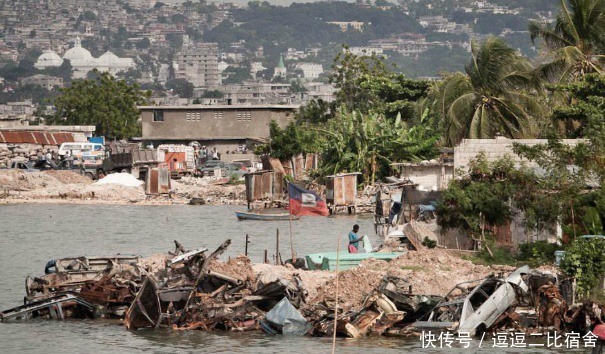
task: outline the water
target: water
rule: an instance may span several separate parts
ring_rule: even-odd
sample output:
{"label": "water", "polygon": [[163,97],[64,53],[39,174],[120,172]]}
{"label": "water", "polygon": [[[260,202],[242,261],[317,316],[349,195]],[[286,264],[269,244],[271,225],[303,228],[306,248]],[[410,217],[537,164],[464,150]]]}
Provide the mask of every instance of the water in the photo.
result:
{"label": "water", "polygon": [[[232,238],[232,244],[222,258],[233,257],[244,252],[246,234],[250,235],[249,255],[253,262],[262,262],[265,249],[274,254],[276,228],[280,229],[280,249],[283,259],[290,258],[289,222],[236,221],[234,212],[243,208],[228,206],[183,206],[41,205],[0,205],[0,310],[20,305],[24,294],[24,282],[27,275],[41,275],[48,259],[83,255],[138,254],[143,256],[174,249],[173,240],[178,240],[187,248],[207,247],[212,251],[227,238]],[[159,353],[192,352],[215,353],[325,353],[331,351],[331,338],[268,336],[262,333],[207,333],[200,331],[179,331],[163,330],[130,332],[110,321],[33,321],[25,323],[0,323],[0,353],[54,353],[77,352],[104,353],[129,353],[148,352]],[[373,232],[372,219],[367,216],[343,216],[333,218],[305,217],[293,223],[294,248],[298,255],[336,249],[337,235],[344,250],[348,233],[354,223],[360,224],[360,234],[367,234],[374,245],[380,242]],[[419,339],[397,339],[381,337],[360,339],[338,339],[337,353],[397,353],[406,352],[441,353],[446,349],[422,349]],[[520,351],[548,353],[547,349],[523,348],[500,349],[499,353],[512,353]],[[447,349],[451,353],[468,353],[468,349]],[[490,345],[474,352],[494,352]]]}

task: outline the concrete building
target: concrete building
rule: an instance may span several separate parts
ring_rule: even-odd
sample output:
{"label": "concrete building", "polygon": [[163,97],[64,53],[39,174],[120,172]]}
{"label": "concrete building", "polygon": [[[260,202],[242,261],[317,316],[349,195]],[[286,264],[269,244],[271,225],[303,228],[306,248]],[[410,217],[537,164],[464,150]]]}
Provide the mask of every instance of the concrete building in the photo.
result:
{"label": "concrete building", "polygon": [[[328,24],[331,24],[336,25],[340,27],[341,31],[345,32],[349,30],[363,31],[363,28],[366,24],[365,22],[355,21],[329,21]],[[367,26],[368,25],[371,25],[371,22],[367,22]]]}
{"label": "concrete building", "polygon": [[63,60],[57,53],[52,50],[46,50],[38,58],[34,66],[37,69],[42,70],[48,67],[57,67],[62,66]]}
{"label": "concrete building", "polygon": [[73,47],[66,51],[61,59],[54,51],[50,50],[45,51],[38,59],[34,65],[37,69],[42,70],[48,67],[60,67],[65,60],[69,60],[73,70],[72,77],[76,79],[81,78],[85,78],[88,72],[94,69],[114,75],[120,72],[126,71],[135,66],[133,58],[121,58],[109,51],[105,53],[98,58],[94,58],[88,50],[81,46],[81,41],[79,37],[76,37]]}
{"label": "concrete building", "polygon": [[216,86],[221,84],[221,73],[219,69],[218,44],[214,43],[204,43],[196,48],[187,49],[180,53],[178,57],[178,68],[176,72],[176,77],[187,80],[197,87],[206,88],[210,86]]}
{"label": "concrete building", "polygon": [[287,74],[287,70],[285,65],[284,62],[283,56],[280,54],[280,56],[279,61],[277,67],[275,67],[273,76],[276,77],[281,77],[286,78]]}
{"label": "concrete building", "polygon": [[245,106],[240,105],[220,106],[189,105],[191,106],[147,106],[137,107],[141,110],[142,132],[142,139],[145,146],[151,144],[155,146],[166,143],[186,143],[196,141],[211,148],[216,146],[219,153],[224,154],[228,151],[233,151],[244,145],[250,150],[254,144],[269,138],[269,124],[273,119],[282,127],[286,126],[293,118],[294,112],[299,106],[287,105],[279,105]]}
{"label": "concrete building", "polygon": [[315,79],[319,77],[320,75],[324,73],[323,66],[320,64],[308,62],[301,62],[295,64],[295,68],[301,70],[303,73],[303,78],[308,79]]}
{"label": "concrete building", "polygon": [[224,93],[224,101],[228,104],[240,105],[247,104],[255,105],[280,104],[287,104],[291,102],[290,88],[291,84],[262,83],[260,82],[245,82],[241,84],[234,84],[224,85],[214,88]]}
{"label": "concrete building", "polygon": [[31,85],[40,86],[45,88],[50,91],[56,87],[63,88],[63,79],[58,77],[51,76],[47,75],[38,74],[20,79],[20,85]]}

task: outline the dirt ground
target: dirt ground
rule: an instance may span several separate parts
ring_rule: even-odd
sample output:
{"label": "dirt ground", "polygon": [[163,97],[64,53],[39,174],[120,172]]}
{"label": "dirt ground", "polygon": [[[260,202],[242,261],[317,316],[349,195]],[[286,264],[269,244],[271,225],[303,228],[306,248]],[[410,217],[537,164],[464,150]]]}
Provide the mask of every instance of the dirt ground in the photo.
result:
{"label": "dirt ground", "polygon": [[0,203],[46,203],[101,204],[129,204],[133,203],[155,205],[187,204],[192,197],[201,197],[210,205],[228,205],[232,204],[245,205],[245,187],[241,185],[229,185],[221,184],[210,178],[196,178],[190,177],[172,181],[172,191],[171,195],[155,196],[146,195],[143,187],[131,187],[115,184],[97,185],[90,179],[75,172],[69,171],[57,171],[25,172],[16,170],[0,169]]}
{"label": "dirt ground", "polygon": [[[367,295],[378,286],[383,276],[388,275],[396,276],[407,280],[412,286],[413,293],[428,295],[445,295],[457,284],[464,281],[484,278],[490,274],[513,271],[514,267],[498,266],[490,267],[474,264],[446,250],[436,249],[429,249],[421,251],[411,251],[389,262],[380,260],[370,259],[363,262],[359,266],[339,272],[338,276],[339,284],[339,301],[345,308],[360,309]],[[304,287],[308,294],[307,299],[307,304],[317,304],[323,302],[333,303],[335,297],[336,283],[336,271],[315,271],[294,269],[291,265],[279,266],[267,264],[253,264],[243,255],[225,262],[216,261],[211,264],[211,269],[239,279],[254,279],[258,282],[267,283],[280,278],[290,279],[297,274],[301,279]]]}

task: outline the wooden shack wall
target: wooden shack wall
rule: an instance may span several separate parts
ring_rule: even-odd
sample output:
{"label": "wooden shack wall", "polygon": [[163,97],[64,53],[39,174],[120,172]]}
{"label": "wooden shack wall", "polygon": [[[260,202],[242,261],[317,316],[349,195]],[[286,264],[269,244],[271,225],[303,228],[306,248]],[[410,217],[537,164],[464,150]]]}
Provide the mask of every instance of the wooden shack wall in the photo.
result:
{"label": "wooden shack wall", "polygon": [[343,195],[345,205],[351,205],[355,204],[356,197],[357,193],[357,175],[345,175],[343,181],[343,188],[344,186]]}
{"label": "wooden shack wall", "polygon": [[352,174],[350,175],[344,175],[329,177],[326,184],[326,202],[335,206],[345,206],[354,205],[355,203],[357,192],[357,175]]}
{"label": "wooden shack wall", "polygon": [[248,202],[253,202],[259,200],[277,200],[283,198],[283,174],[276,171],[267,171],[264,172],[247,175],[246,180],[246,194]]}

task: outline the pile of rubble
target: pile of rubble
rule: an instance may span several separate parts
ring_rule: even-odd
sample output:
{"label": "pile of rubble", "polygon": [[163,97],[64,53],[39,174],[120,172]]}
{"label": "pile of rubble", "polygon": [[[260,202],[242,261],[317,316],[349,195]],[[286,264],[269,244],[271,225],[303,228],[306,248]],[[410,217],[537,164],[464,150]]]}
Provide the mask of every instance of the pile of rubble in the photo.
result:
{"label": "pile of rubble", "polygon": [[570,283],[559,281],[555,274],[522,268],[496,268],[474,265],[443,250],[412,251],[391,261],[367,260],[356,267],[339,272],[297,269],[290,265],[252,264],[246,256],[239,256],[222,263],[218,258],[231,244],[229,239],[211,253],[206,249],[187,250],[175,240],[175,251],[142,258],[138,256],[89,257],[69,258],[51,261],[46,265],[45,276],[26,279],[26,304],[0,313],[1,320],[36,318],[90,318],[101,317],[122,319],[128,329],[168,327],[175,330],[236,331],[262,330],[271,334],[279,333],[323,336],[336,334],[347,337],[359,337],[369,335],[408,335],[425,328],[460,331],[476,334],[485,331],[510,330],[530,332],[544,327],[559,331],[588,331],[591,324],[604,320],[601,307],[592,303],[569,306]]}
{"label": "pile of rubble", "polygon": [[45,154],[48,150],[58,152],[58,145],[23,144],[0,144],[0,168],[5,167],[9,165],[10,161],[15,160],[29,161],[33,159],[37,159],[40,154]]}
{"label": "pile of rubble", "polygon": [[131,187],[115,184],[108,184],[104,185],[94,184],[90,178],[71,171],[53,170],[38,172],[25,172],[18,170],[0,170],[0,194],[5,197],[10,197],[16,200],[37,200],[60,199],[79,200],[86,199],[110,201],[144,201],[146,197],[142,187]]}
{"label": "pile of rubble", "polygon": [[221,179],[217,180],[214,176],[200,178],[194,177],[183,177],[177,180],[172,180],[172,186],[176,197],[189,200],[193,198],[202,198],[206,204],[215,205],[244,205],[246,201],[245,185],[226,185],[227,179]]}

